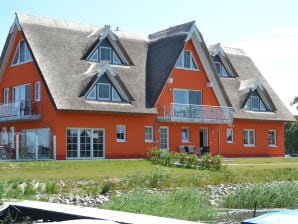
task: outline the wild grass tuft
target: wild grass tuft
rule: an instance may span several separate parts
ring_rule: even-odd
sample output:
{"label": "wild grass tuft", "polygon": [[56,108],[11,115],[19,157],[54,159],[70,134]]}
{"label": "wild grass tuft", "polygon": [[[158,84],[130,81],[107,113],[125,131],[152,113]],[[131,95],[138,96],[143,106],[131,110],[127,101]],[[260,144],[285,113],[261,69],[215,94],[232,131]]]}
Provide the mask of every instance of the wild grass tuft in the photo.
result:
{"label": "wild grass tuft", "polygon": [[101,208],[144,214],[167,217],[173,218],[193,221],[204,220],[214,220],[216,217],[216,212],[209,206],[208,201],[206,196],[194,189],[188,188],[183,188],[172,190],[169,192],[152,191],[145,188],[138,188],[134,190],[129,192],[118,197],[113,197],[111,201],[107,204],[103,205]]}
{"label": "wild grass tuft", "polygon": [[223,207],[230,208],[253,209],[256,203],[257,208],[298,208],[298,182],[284,182],[282,183],[277,183],[272,185],[264,184],[257,184],[252,186],[239,188],[234,192],[230,194],[226,197],[222,203]]}

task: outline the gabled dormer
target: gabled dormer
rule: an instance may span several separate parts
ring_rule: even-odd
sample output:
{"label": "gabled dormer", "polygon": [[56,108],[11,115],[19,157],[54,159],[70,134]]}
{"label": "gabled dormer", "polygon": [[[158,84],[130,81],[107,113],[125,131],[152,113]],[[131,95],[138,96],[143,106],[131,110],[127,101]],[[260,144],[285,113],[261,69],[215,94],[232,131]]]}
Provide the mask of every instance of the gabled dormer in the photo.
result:
{"label": "gabled dormer", "polygon": [[273,105],[269,96],[266,92],[264,88],[259,82],[260,81],[255,81],[254,86],[255,87],[251,88],[250,92],[244,104],[244,110],[248,111],[263,112],[272,112],[275,110]]}
{"label": "gabled dormer", "polygon": [[105,102],[128,103],[132,100],[132,98],[116,73],[109,65],[108,63],[104,63],[100,68],[97,73],[87,86],[83,91],[81,95],[85,97],[86,100],[95,101]]}
{"label": "gabled dormer", "polygon": [[221,44],[217,44],[209,46],[209,49],[212,59],[215,69],[219,77],[230,78],[236,77],[237,75],[235,70],[232,65],[223,49],[220,45]]}
{"label": "gabled dormer", "polygon": [[103,30],[103,31],[100,35],[99,39],[95,42],[84,58],[89,61],[94,62],[108,62],[109,64],[122,65],[131,65],[132,63],[125,50],[122,46],[118,39],[112,31],[111,31],[109,26],[106,26]]}

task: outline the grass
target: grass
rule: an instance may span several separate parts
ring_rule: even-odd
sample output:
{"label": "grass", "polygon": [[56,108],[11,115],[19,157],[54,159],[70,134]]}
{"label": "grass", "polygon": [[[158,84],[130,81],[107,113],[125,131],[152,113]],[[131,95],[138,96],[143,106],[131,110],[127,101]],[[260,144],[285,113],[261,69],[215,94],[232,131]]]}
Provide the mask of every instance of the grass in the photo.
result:
{"label": "grass", "polygon": [[180,219],[192,221],[205,220],[214,220],[216,217],[216,213],[214,209],[208,205],[208,200],[206,196],[199,192],[194,189],[188,188],[183,188],[172,190],[168,193],[158,192],[154,192],[143,188],[139,188],[115,198],[109,203],[101,207],[103,208],[143,214],[167,217]]}
{"label": "grass", "polygon": [[284,182],[282,183],[277,183],[273,185],[259,184],[247,187],[243,187],[238,189],[234,192],[230,194],[224,199],[223,203],[223,207],[227,208],[246,209],[252,209],[255,205],[259,208],[287,208],[292,209],[298,207],[298,188],[297,183],[291,182]]}

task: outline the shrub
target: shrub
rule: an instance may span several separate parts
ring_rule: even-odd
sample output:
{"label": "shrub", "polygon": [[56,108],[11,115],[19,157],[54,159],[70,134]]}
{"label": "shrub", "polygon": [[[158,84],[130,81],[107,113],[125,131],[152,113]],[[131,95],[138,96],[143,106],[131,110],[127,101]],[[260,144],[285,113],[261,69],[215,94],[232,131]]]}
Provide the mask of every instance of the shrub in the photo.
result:
{"label": "shrub", "polygon": [[34,195],[36,194],[36,190],[34,188],[32,184],[27,184],[24,190],[24,193],[23,193],[25,197],[29,197],[29,198]]}
{"label": "shrub", "polygon": [[59,192],[59,188],[57,184],[53,182],[48,182],[46,185],[45,189],[47,194],[55,194]]}
{"label": "shrub", "polygon": [[221,170],[222,166],[222,157],[219,155],[213,156],[210,154],[206,154],[208,155],[203,155],[200,161],[199,160],[199,165],[200,169],[217,170]]}
{"label": "shrub", "polygon": [[154,163],[159,163],[162,155],[162,153],[160,149],[156,147],[153,147],[149,149],[147,153],[148,159],[150,161]]}
{"label": "shrub", "polygon": [[228,195],[223,201],[223,206],[227,208],[241,208],[250,209],[254,208],[255,204],[257,205],[257,208],[298,208],[298,184],[294,182],[283,182],[285,183],[265,184],[257,184],[252,186],[239,188],[234,192]]}
{"label": "shrub", "polygon": [[154,169],[145,177],[145,180],[146,186],[153,188],[156,188],[164,186],[166,182],[170,179],[169,176],[169,171],[163,168],[159,167],[158,167]]}

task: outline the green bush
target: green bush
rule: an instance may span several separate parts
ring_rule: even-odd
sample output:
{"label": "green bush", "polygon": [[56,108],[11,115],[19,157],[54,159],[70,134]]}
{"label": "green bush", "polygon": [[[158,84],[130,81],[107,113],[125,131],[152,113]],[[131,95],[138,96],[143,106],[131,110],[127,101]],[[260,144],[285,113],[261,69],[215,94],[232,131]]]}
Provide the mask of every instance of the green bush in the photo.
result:
{"label": "green bush", "polygon": [[186,188],[174,189],[167,193],[165,192],[155,191],[149,190],[145,188],[139,188],[126,194],[122,194],[121,196],[112,198],[110,202],[102,206],[101,208],[144,214],[180,219],[193,221],[204,220],[214,220],[216,216],[215,210],[210,207],[206,196],[194,189],[190,188]]}
{"label": "green bush", "polygon": [[208,155],[203,155],[200,161],[199,162],[199,167],[200,169],[217,170],[221,170],[222,168],[222,157],[219,155],[212,156],[211,154],[206,154]]}
{"label": "green bush", "polygon": [[239,188],[234,192],[228,195],[223,201],[222,205],[227,208],[248,209],[253,209],[256,203],[257,208],[298,208],[298,184],[294,182],[285,182],[283,183],[278,183],[269,185],[267,184],[257,184],[252,186]]}
{"label": "green bush", "polygon": [[162,153],[160,149],[156,147],[153,147],[149,149],[147,153],[148,159],[150,161],[154,163],[160,163],[160,158],[161,160]]}
{"label": "green bush", "polygon": [[159,188],[166,185],[166,181],[167,183],[170,178],[169,177],[169,171],[163,168],[159,167],[153,169],[153,171],[148,174],[145,178],[146,187],[155,188]]}
{"label": "green bush", "polygon": [[47,194],[55,194],[59,192],[59,187],[56,183],[52,182],[48,182],[46,185],[45,189]]}

